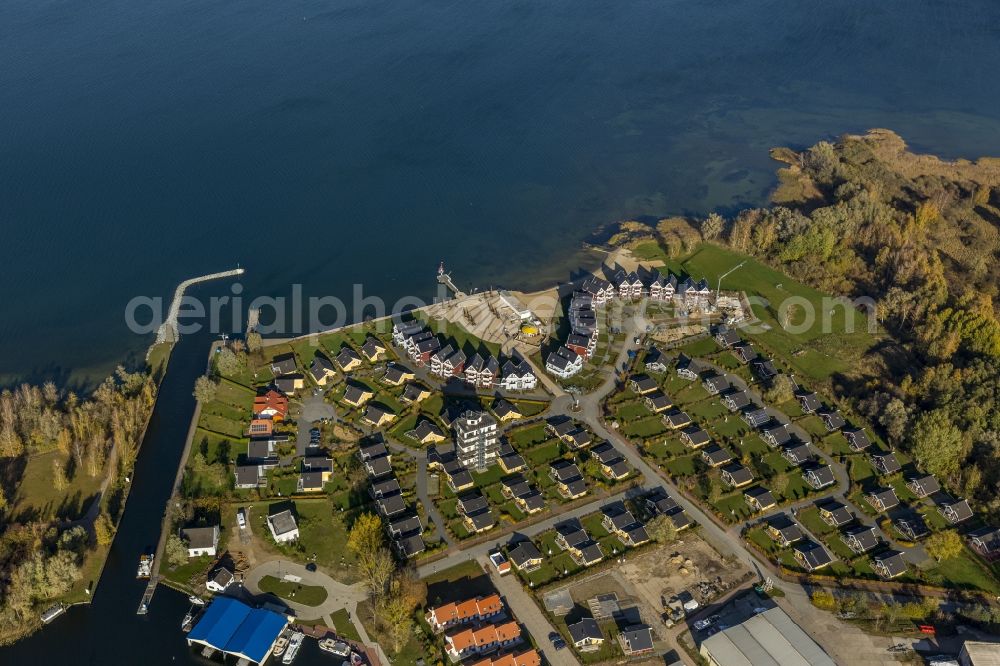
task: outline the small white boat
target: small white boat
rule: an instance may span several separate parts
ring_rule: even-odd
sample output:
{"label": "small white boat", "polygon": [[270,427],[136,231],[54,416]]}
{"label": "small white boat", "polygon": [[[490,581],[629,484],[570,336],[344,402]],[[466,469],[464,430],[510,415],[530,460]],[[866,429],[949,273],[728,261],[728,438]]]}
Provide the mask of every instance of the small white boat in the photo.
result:
{"label": "small white boat", "polygon": [[288,639],[284,636],[279,636],[274,645],[272,649],[272,654],[276,657],[280,656],[284,651],[288,644]]}
{"label": "small white boat", "polygon": [[296,657],[304,638],[304,634],[295,630],[292,634],[290,638],[282,660],[283,664],[288,665],[292,663]]}
{"label": "small white boat", "polygon": [[182,620],[181,629],[185,632],[189,631],[192,627],[193,621],[197,613],[193,605],[187,612]]}
{"label": "small white boat", "polygon": [[188,600],[191,603],[198,606],[205,606],[205,601],[195,595],[191,595]]}

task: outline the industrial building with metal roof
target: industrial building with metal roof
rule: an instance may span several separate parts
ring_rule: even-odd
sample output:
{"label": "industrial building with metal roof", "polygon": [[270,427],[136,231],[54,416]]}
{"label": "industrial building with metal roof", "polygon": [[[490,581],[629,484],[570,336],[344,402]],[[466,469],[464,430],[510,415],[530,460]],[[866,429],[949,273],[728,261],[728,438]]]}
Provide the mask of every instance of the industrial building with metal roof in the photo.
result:
{"label": "industrial building with metal roof", "polygon": [[700,654],[713,666],[836,666],[834,662],[813,639],[809,636],[779,608],[775,607],[755,615],[742,623],[726,629],[706,639],[700,646]]}
{"label": "industrial building with metal roof", "polygon": [[267,658],[275,642],[289,622],[287,617],[273,611],[254,608],[234,598],[228,597],[217,597],[209,605],[187,636],[188,645],[206,645],[206,651],[214,650],[259,664]]}

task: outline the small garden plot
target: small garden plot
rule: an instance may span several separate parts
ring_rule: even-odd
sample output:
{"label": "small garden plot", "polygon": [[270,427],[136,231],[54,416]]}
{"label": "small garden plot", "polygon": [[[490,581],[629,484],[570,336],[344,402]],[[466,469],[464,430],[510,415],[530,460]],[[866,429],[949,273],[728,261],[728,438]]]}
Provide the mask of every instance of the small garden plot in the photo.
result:
{"label": "small garden plot", "polygon": [[750,428],[735,414],[730,414],[705,425],[707,431],[713,432],[719,437],[728,437],[737,440],[741,438],[746,439],[751,434]]}
{"label": "small garden plot", "polygon": [[620,420],[626,423],[632,422],[641,419],[652,416],[652,412],[646,407],[643,400],[633,400],[635,401],[619,403],[616,407],[617,415]]}
{"label": "small garden plot", "polygon": [[749,454],[758,458],[774,452],[758,435],[754,434],[743,439],[743,443],[738,445],[740,451],[744,454]]}
{"label": "small garden plot", "polygon": [[675,404],[681,407],[688,407],[709,398],[710,394],[703,388],[700,381],[690,382],[683,380],[685,384],[681,389],[673,392],[668,392],[674,399]]}
{"label": "small garden plot", "polygon": [[787,480],[782,482],[785,486],[783,490],[775,493],[779,502],[796,501],[802,499],[815,492],[813,488],[806,483],[799,472],[797,468],[782,476]]}
{"label": "small garden plot", "polygon": [[516,428],[508,431],[507,437],[511,444],[519,450],[530,448],[549,439],[544,423],[538,423],[524,427]]}
{"label": "small garden plot", "polygon": [[849,475],[853,483],[860,486],[865,490],[880,485],[878,481],[874,470],[868,460],[862,456],[853,456],[848,463],[848,467]]}
{"label": "small garden plot", "polygon": [[626,436],[632,438],[636,437],[645,438],[660,435],[668,431],[667,427],[659,416],[655,415],[622,425],[621,432]]}
{"label": "small garden plot", "polygon": [[741,492],[736,493],[719,499],[712,503],[713,505],[724,518],[731,522],[738,522],[750,518],[753,514],[750,508],[746,503]]}
{"label": "small garden plot", "polygon": [[831,433],[820,439],[814,440],[820,448],[832,455],[842,457],[847,456],[856,455],[847,442],[846,438],[839,432],[837,433]]}
{"label": "small garden plot", "polygon": [[530,400],[509,400],[525,418],[531,418],[544,412],[549,406],[547,402]]}
{"label": "small garden plot", "polygon": [[670,475],[678,477],[684,477],[696,475],[698,472],[698,461],[700,454],[695,453],[672,459],[665,464],[664,468]]}
{"label": "small garden plot", "polygon": [[[531,467],[538,468],[551,462],[557,459],[561,456],[561,442],[557,439],[551,439],[543,444],[527,450],[523,450],[523,456],[527,464]],[[540,469],[540,473],[547,475],[549,471]]]}
{"label": "small garden plot", "polygon": [[[798,419],[794,423],[802,428],[812,437],[816,440],[826,437],[828,435],[828,431],[822,420],[814,414],[811,414]],[[842,435],[839,439],[843,440]]]}
{"label": "small garden plot", "polygon": [[688,453],[691,450],[677,439],[671,437],[645,444],[645,453],[650,456],[659,461],[666,461]]}
{"label": "small garden plot", "polygon": [[838,538],[839,532],[837,529],[823,521],[819,514],[819,510],[814,507],[808,507],[798,511],[796,518],[806,529],[815,535],[822,536],[833,535],[833,538]]}
{"label": "small garden plot", "polygon": [[[902,474],[897,473],[891,477],[889,484],[894,490],[899,500],[905,503],[911,503],[919,501],[917,497],[907,486]],[[929,512],[939,515],[935,509]]]}
{"label": "small garden plot", "polygon": [[661,386],[666,394],[673,396],[678,394],[683,390],[690,387],[692,383],[676,374],[676,371],[670,368],[661,381]]}
{"label": "small garden plot", "polygon": [[764,455],[762,459],[755,457],[753,463],[758,471],[759,475],[766,478],[785,473],[793,469],[797,469],[782,456],[780,452],[776,451],[772,451]]}
{"label": "small garden plot", "polygon": [[703,400],[689,406],[686,411],[696,422],[707,423],[713,423],[723,421],[730,413],[726,407],[722,405],[720,400],[716,398]]}
{"label": "small garden plot", "polygon": [[683,353],[690,357],[703,357],[708,356],[719,350],[719,346],[712,337],[706,337],[701,339],[677,348],[678,352]]}

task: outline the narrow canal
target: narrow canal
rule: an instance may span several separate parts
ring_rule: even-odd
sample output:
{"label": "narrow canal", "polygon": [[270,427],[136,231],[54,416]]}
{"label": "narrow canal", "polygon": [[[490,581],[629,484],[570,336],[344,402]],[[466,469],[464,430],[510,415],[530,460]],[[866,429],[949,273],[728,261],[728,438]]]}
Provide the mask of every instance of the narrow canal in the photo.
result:
{"label": "narrow canal", "polygon": [[[207,352],[214,336],[207,331],[183,337],[173,351],[146,437],[142,444],[136,465],[131,493],[105,568],[91,604],[77,606],[32,636],[9,647],[0,648],[0,665],[130,665],[203,664],[210,663],[188,649],[179,625],[189,606],[186,596],[161,585],[156,592],[148,614],[142,617],[135,613],[147,583],[136,579],[138,556],[147,548],[156,548],[162,518],[180,458],[195,405],[192,390],[195,379],[204,372]],[[311,640],[306,642],[295,663],[299,665],[331,663]],[[222,293],[218,285],[208,285],[193,292],[197,295]]]}

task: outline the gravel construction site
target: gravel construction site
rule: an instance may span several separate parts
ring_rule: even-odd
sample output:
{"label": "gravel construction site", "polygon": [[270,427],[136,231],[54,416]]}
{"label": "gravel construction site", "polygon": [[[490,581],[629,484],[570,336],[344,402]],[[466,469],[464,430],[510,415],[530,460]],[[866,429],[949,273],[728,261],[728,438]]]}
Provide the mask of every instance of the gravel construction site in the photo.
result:
{"label": "gravel construction site", "polygon": [[604,595],[615,595],[623,615],[639,615],[630,621],[640,620],[653,627],[655,633],[661,633],[664,602],[672,596],[687,592],[702,605],[709,603],[741,583],[748,572],[746,567],[735,562],[726,561],[706,542],[692,534],[672,544],[651,547],[638,554],[625,558],[616,568],[582,579],[565,587],[577,606],[594,610],[593,600]]}

